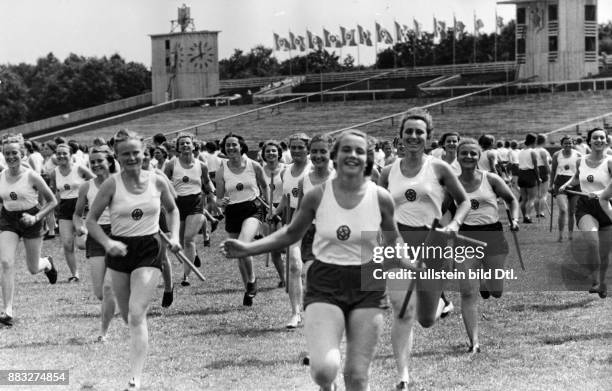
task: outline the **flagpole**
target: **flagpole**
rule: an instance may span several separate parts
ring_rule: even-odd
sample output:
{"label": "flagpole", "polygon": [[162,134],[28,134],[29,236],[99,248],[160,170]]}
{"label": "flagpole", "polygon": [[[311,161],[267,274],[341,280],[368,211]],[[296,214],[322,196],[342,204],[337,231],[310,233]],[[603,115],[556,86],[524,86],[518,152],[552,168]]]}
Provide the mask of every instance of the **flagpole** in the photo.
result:
{"label": "flagpole", "polygon": [[476,23],[476,15],[474,10],[473,17],[474,28],[473,47],[473,62],[476,63],[476,42],[477,36]]}
{"label": "flagpole", "polygon": [[498,26],[497,11],[495,7],[495,21],[494,40],[494,62],[497,62],[497,38]]}
{"label": "flagpole", "polygon": [[453,66],[455,65],[456,61],[456,51],[455,47],[456,43],[456,32],[457,26],[456,17],[457,16],[453,15],[453,23],[454,21],[453,30],[453,35],[452,54],[452,58]]}
{"label": "flagpole", "polygon": [[378,36],[379,34],[377,29],[376,28],[376,24],[377,22],[375,20],[375,25],[374,30],[376,34],[376,36],[374,40],[375,54],[374,69],[377,69],[377,63],[378,47],[377,49]]}

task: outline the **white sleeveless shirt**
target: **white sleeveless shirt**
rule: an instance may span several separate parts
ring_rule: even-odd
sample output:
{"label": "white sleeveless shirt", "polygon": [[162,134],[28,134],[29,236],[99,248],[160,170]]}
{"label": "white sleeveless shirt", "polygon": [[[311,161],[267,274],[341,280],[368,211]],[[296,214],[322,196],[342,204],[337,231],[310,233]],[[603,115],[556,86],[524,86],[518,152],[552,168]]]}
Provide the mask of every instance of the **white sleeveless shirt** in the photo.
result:
{"label": "white sleeveless shirt", "polygon": [[293,164],[288,165],[285,170],[282,178],[283,182],[282,191],[283,191],[283,195],[290,194],[290,208],[296,209],[298,205],[299,191],[299,181],[306,175],[310,172],[311,164],[309,160],[301,173],[294,177],[291,173],[292,168]]}
{"label": "white sleeveless shirt", "polygon": [[483,171],[480,186],[475,191],[467,193],[471,207],[464,221],[464,224],[473,225],[485,225],[495,223],[499,221],[499,209],[497,201],[497,196],[489,182],[487,174]]}
{"label": "white sleeveless shirt", "polygon": [[256,175],[253,166],[252,159],[246,158],[246,166],[241,174],[236,174],[231,171],[228,166],[228,161],[223,161],[223,177],[225,185],[225,196],[230,198],[229,204],[234,204],[253,200],[259,195],[259,188],[257,182]]}
{"label": "white sleeveless shirt", "polygon": [[173,160],[173,166],[172,183],[175,190],[176,190],[177,196],[187,196],[202,193],[202,167],[199,159],[194,159],[192,168],[187,169],[183,168],[178,158]]}
{"label": "white sleeveless shirt", "polygon": [[578,152],[572,149],[569,157],[565,157],[562,150],[557,156],[557,166],[556,175],[574,176],[576,169],[576,163],[579,157]]}
{"label": "white sleeveless shirt", "polygon": [[272,203],[280,203],[282,199],[283,191],[281,173],[284,167],[280,167],[280,170],[273,176],[273,180],[267,173],[265,169],[263,170],[265,181],[267,186],[268,196],[272,188]]}
{"label": "white sleeveless shirt", "polygon": [[140,194],[134,194],[127,191],[120,173],[114,174],[113,177],[115,181],[115,192],[109,206],[111,225],[111,232],[113,236],[135,237],[155,234],[159,231],[160,197],[161,193],[157,188],[157,174],[153,171],[141,171],[148,176],[148,185],[144,192]]}
{"label": "white sleeveless shirt", "polygon": [[357,266],[372,261],[374,247],[378,246],[377,236],[382,220],[378,198],[377,185],[370,181],[366,182],[367,188],[361,201],[352,209],[342,208],[337,202],[333,188],[333,183],[330,179],[323,186],[323,195],[315,216],[316,231],[313,243],[313,253],[318,260],[325,263],[346,266]]}
{"label": "white sleeveless shirt", "polygon": [[595,168],[589,167],[586,163],[586,156],[581,158],[579,180],[580,178],[580,187],[583,192],[600,194],[608,185],[612,181],[612,177],[608,170],[608,162],[609,158],[605,157],[599,165]]}
{"label": "white sleeveless shirt", "polygon": [[[88,181],[89,185],[86,197],[89,208],[92,205],[100,189],[95,185],[95,178]],[[101,215],[98,220],[98,224],[103,225],[107,225],[111,224],[110,217],[110,212],[108,207],[106,207]]]}
{"label": "white sleeveless shirt", "polygon": [[17,211],[25,211],[37,206],[38,206],[38,192],[31,184],[29,180],[30,175],[34,173],[31,169],[25,169],[15,183],[9,183],[6,178],[9,170],[5,169],[0,174],[0,197],[2,200],[3,207],[8,211],[14,212]]}
{"label": "white sleeveless shirt", "polygon": [[78,174],[78,165],[72,165],[71,170],[69,174],[65,176],[61,174],[59,166],[55,167],[55,175],[56,187],[60,195],[60,199],[71,199],[78,198],[78,190],[80,185],[86,181]]}
{"label": "white sleeveless shirt", "polygon": [[534,168],[531,153],[535,149],[531,148],[526,148],[519,151],[518,158],[519,169],[522,170],[529,170]]}
{"label": "white sleeveless shirt", "polygon": [[400,164],[403,159],[398,159],[393,163],[389,174],[388,183],[388,187],[396,206],[395,215],[398,222],[402,224],[414,227],[418,227],[431,224],[434,219],[440,219],[442,215],[441,210],[442,204],[444,197],[444,189],[440,184],[433,168],[432,161],[432,157],[425,155],[423,157],[424,161],[420,171],[414,177],[410,178],[403,175],[401,171]]}

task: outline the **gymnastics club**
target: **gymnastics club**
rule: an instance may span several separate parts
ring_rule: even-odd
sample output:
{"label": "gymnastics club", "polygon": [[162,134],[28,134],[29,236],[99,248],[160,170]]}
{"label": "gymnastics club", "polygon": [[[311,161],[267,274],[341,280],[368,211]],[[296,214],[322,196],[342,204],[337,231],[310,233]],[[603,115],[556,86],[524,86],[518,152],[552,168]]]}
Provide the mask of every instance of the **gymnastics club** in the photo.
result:
{"label": "gymnastics club", "polygon": [[[175,255],[178,260],[182,263],[187,264],[189,267],[196,275],[201,281],[205,281],[205,277],[191,261],[187,257],[182,250],[172,251]],[[166,245],[170,245],[170,240],[166,234],[160,231],[159,234],[162,239]]]}
{"label": "gymnastics club", "polygon": [[[285,263],[285,278],[286,284],[285,291],[289,294],[289,282],[290,264],[289,260],[290,256],[290,246],[287,246],[285,252],[286,256]],[[286,196],[285,215],[286,224],[289,225],[291,221],[291,215],[290,217],[291,210],[290,203],[291,195],[289,192]]]}
{"label": "gymnastics club", "polygon": [[[474,246],[487,247],[487,243],[459,234],[453,231],[443,231],[437,230],[439,223],[438,219],[434,219],[434,220],[429,228],[429,233],[424,244],[426,246],[430,245],[433,241],[433,232],[442,236],[456,240],[458,240]],[[399,313],[399,317],[401,320],[404,316],[410,299],[416,283],[416,278],[415,280],[411,280]],[[423,261],[419,259],[418,268],[423,268]]]}
{"label": "gymnastics club", "polygon": [[554,203],[554,195],[551,190],[551,202],[550,215],[550,219],[549,232],[552,232],[553,228],[553,221]]}
{"label": "gymnastics club", "polygon": [[526,270],[524,264],[519,244],[518,239],[516,232],[512,229],[512,218],[511,213],[504,199],[503,201],[507,216],[509,224],[510,224],[510,230],[512,234],[514,243],[522,270],[524,271]]}
{"label": "gymnastics club", "polygon": [[570,195],[581,196],[589,198],[597,199],[598,198],[597,196],[593,197],[592,197],[590,193],[586,193],[572,190],[565,189],[564,192]]}

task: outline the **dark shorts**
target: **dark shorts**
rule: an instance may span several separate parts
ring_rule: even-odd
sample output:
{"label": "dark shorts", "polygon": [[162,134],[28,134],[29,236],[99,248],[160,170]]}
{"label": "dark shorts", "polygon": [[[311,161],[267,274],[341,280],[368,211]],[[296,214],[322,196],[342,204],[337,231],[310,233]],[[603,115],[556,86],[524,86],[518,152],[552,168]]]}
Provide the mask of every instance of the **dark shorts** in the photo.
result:
{"label": "dark shorts", "polygon": [[203,214],[202,193],[190,195],[184,196],[178,196],[175,201],[180,215],[180,220],[183,221],[190,215]]}
{"label": "dark shorts", "polygon": [[484,248],[484,252],[485,256],[491,256],[505,254],[509,253],[509,247],[507,242],[503,233],[503,228],[501,222],[497,222],[492,224],[478,225],[469,225],[465,224],[461,225],[459,232],[462,235],[487,243],[487,247]]}
{"label": "dark shorts", "polygon": [[72,221],[76,206],[77,198],[72,198],[68,199],[61,199],[57,208],[57,212],[56,216],[58,220],[70,220]]}
{"label": "dark shorts", "polygon": [[[104,247],[89,235],[88,234],[86,241],[86,258],[97,257],[102,257],[106,255]],[[106,235],[110,237],[111,228],[110,224],[100,225],[100,226]]]}
{"label": "dark shorts", "polygon": [[314,223],[308,229],[301,241],[301,257],[303,262],[311,261],[316,260],[312,250],[312,247],[316,230]]}
{"label": "dark shorts", "polygon": [[[569,181],[572,177],[573,176],[561,175],[556,175],[553,184],[553,188],[556,195],[558,192],[560,187]],[[567,190],[580,191],[580,186],[578,185],[574,185],[576,186],[569,186],[568,185]],[[577,195],[570,195],[568,194],[569,197],[574,197]]]}
{"label": "dark shorts", "polygon": [[227,205],[225,209],[225,232],[239,234],[241,231],[242,225],[245,220],[249,218],[255,218],[260,221],[263,221],[265,213],[263,208],[257,201],[247,201],[239,203]]}
{"label": "dark shorts", "polygon": [[315,259],[307,273],[307,286],[304,301],[304,308],[313,303],[325,303],[338,306],[343,312],[346,319],[352,310],[363,308],[372,308],[387,309],[388,307],[385,291],[386,283],[384,279],[377,280],[372,278],[365,278],[362,286],[362,276],[372,276],[372,270],[380,265],[373,262],[364,265],[354,266],[343,266],[325,263]]}
{"label": "dark shorts", "polygon": [[517,163],[510,163],[509,165],[512,176],[518,176],[519,174],[519,167]]}
{"label": "dark shorts", "polygon": [[398,230],[401,232],[411,232],[411,235],[402,235],[405,237],[404,242],[410,246],[418,246],[425,242],[426,239],[429,232],[429,228],[425,226],[416,227],[412,226],[405,225],[400,223],[397,223]]}
{"label": "dark shorts", "polygon": [[602,209],[598,199],[589,199],[585,197],[579,197],[577,203],[575,215],[576,221],[577,224],[584,215],[590,215],[598,221],[600,228],[612,225],[612,222],[606,213]]}
{"label": "dark shorts", "polygon": [[547,171],[545,166],[538,166],[538,172],[541,179],[541,182],[546,182],[549,180],[549,176],[548,171]]}
{"label": "dark shorts", "polygon": [[157,233],[152,235],[131,237],[121,237],[111,236],[111,239],[125,243],[127,246],[127,255],[124,257],[114,257],[107,254],[105,261],[107,267],[118,272],[129,273],[138,268],[145,267],[153,267],[161,270],[162,264],[160,254],[162,246],[160,237]]}
{"label": "dark shorts", "polygon": [[537,178],[535,173],[533,169],[530,169],[526,170],[519,170],[518,178],[518,182],[517,183],[520,188],[532,188],[536,186],[537,186]]}
{"label": "dark shorts", "polygon": [[7,211],[4,207],[0,213],[0,232],[5,231],[14,232],[20,237],[26,239],[32,239],[42,237],[42,232],[43,222],[42,220],[29,227],[21,223],[20,220],[24,212],[33,215],[39,212],[39,208],[35,207],[28,210],[22,211]]}
{"label": "dark shorts", "polygon": [[210,180],[214,182],[216,177],[216,171],[214,172],[210,172],[209,170],[209,178],[212,179]]}

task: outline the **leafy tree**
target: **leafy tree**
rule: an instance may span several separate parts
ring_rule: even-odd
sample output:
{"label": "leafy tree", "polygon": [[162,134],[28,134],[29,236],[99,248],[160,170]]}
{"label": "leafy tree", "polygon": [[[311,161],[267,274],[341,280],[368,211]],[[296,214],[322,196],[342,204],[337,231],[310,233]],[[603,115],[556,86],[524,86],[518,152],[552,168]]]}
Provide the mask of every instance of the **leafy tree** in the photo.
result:
{"label": "leafy tree", "polygon": [[25,85],[22,81],[19,75],[9,69],[5,66],[0,66],[0,103],[0,129],[17,125],[26,121],[28,109],[26,104],[27,98],[27,89]]}

